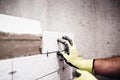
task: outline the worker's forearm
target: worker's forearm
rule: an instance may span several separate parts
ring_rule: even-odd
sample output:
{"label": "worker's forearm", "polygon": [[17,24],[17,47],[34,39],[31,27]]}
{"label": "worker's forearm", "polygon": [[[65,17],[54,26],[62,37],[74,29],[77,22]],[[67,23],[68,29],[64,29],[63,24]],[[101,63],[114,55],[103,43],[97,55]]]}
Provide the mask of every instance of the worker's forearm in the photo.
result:
{"label": "worker's forearm", "polygon": [[106,76],[111,77],[120,77],[120,57],[110,57],[112,58],[100,59],[96,59],[94,62],[94,70],[95,74]]}

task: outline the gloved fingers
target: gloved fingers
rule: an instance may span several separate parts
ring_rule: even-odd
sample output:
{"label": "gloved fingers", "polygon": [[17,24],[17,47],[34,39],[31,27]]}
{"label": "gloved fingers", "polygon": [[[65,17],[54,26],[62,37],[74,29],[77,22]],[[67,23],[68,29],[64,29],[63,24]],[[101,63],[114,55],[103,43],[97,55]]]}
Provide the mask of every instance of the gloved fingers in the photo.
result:
{"label": "gloved fingers", "polygon": [[68,62],[69,56],[68,57],[67,53],[63,52],[58,52],[57,54],[63,58],[66,62]]}
{"label": "gloved fingers", "polygon": [[97,80],[97,78],[93,75],[87,71],[83,70],[78,70],[77,68],[77,72],[81,74],[79,77],[75,77],[75,79],[73,80]]}
{"label": "gloved fingers", "polygon": [[70,45],[76,49],[75,43],[71,40],[73,39],[71,39],[67,36],[62,36],[62,39],[67,40],[65,41],[69,42]]}
{"label": "gloved fingers", "polygon": [[63,39],[58,39],[57,41],[63,44],[64,46],[64,50],[69,56],[70,52],[69,50],[71,50],[69,48],[71,47],[69,42]]}
{"label": "gloved fingers", "polygon": [[69,56],[64,52],[61,52],[61,53],[66,60],[68,60]]}
{"label": "gloved fingers", "polygon": [[72,38],[71,40],[68,36],[62,36],[62,39],[64,39],[70,43],[72,46],[73,44]]}
{"label": "gloved fingers", "polygon": [[67,55],[68,57],[67,53],[58,51],[57,54],[65,58],[66,58]]}
{"label": "gloved fingers", "polygon": [[70,44],[76,48],[74,41],[67,36],[62,36],[62,39],[64,39],[70,43]]}
{"label": "gloved fingers", "polygon": [[71,46],[69,42],[63,39],[58,39],[56,40],[66,46],[70,47]]}
{"label": "gloved fingers", "polygon": [[79,73],[83,73],[85,71],[81,70],[77,70],[79,69],[75,70]]}
{"label": "gloved fingers", "polygon": [[73,78],[80,77],[81,75],[81,73],[77,72],[77,70],[73,71],[72,74]]}
{"label": "gloved fingers", "polygon": [[65,43],[65,41],[64,41],[60,38],[56,40],[58,41],[56,42],[59,42],[63,44],[63,45],[67,45]]}
{"label": "gloved fingers", "polygon": [[77,69],[78,74],[79,73],[83,73],[82,74],[84,73],[93,75],[89,72],[84,70],[81,70]]}

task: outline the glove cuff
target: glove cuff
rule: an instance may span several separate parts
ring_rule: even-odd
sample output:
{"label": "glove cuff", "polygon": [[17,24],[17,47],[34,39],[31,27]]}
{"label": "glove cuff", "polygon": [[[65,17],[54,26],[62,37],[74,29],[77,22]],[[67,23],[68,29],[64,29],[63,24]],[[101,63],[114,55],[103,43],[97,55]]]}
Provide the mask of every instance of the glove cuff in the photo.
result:
{"label": "glove cuff", "polygon": [[85,68],[88,72],[93,73],[93,65],[94,59],[88,59],[90,60],[85,60],[85,63],[86,67]]}
{"label": "glove cuff", "polygon": [[76,63],[73,64],[77,67],[77,68],[81,70],[85,70],[91,73],[93,73],[93,67],[94,69],[93,63],[94,65],[94,59],[81,59],[83,60],[75,61]]}

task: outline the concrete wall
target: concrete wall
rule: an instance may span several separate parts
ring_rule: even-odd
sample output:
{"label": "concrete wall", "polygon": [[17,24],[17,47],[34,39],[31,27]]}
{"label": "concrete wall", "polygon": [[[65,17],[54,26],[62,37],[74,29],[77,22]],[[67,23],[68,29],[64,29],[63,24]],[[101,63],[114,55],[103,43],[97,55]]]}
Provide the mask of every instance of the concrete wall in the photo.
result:
{"label": "concrete wall", "polygon": [[53,1],[48,1],[48,18],[47,20],[48,24],[48,28],[47,30],[55,31],[72,32],[75,34],[75,41],[77,45],[77,47],[82,56],[88,58],[93,58],[108,57],[114,55],[119,55],[120,51],[120,35],[119,16],[119,5],[120,3],[116,0],[51,0]]}
{"label": "concrete wall", "polygon": [[94,58],[109,57],[113,55],[120,55],[120,25],[119,27],[120,21],[119,23],[120,15],[120,1],[118,0],[0,0],[0,13],[5,14],[22,17],[38,20],[41,22],[42,29],[45,30],[53,31],[70,32],[74,33],[75,38],[75,42],[78,50],[83,57],[88,58]]}

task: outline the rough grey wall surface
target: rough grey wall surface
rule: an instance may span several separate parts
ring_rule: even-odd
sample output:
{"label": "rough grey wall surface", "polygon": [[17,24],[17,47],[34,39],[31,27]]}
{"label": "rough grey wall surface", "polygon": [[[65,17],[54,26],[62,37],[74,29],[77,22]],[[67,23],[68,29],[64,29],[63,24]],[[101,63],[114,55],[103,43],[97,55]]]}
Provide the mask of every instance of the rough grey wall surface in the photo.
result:
{"label": "rough grey wall surface", "polygon": [[[83,57],[88,58],[100,58],[109,57],[115,55],[120,55],[120,25],[119,27],[120,21],[120,1],[118,0],[0,0],[0,13],[5,14],[17,16],[22,17],[39,20],[41,23],[42,29],[44,30],[55,31],[66,32],[70,32],[74,33],[75,38],[75,42],[78,50]],[[104,79],[107,80],[109,79]]]}
{"label": "rough grey wall surface", "polygon": [[47,18],[48,26],[48,30],[54,31],[73,32],[75,36],[75,42],[77,46],[77,48],[83,57],[90,58],[94,58],[109,57],[113,55],[119,55],[120,51],[120,35],[119,16],[119,0],[54,0],[50,1],[50,0],[48,2],[48,20]]}

